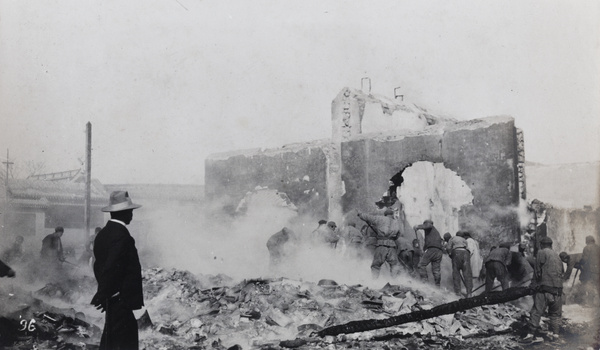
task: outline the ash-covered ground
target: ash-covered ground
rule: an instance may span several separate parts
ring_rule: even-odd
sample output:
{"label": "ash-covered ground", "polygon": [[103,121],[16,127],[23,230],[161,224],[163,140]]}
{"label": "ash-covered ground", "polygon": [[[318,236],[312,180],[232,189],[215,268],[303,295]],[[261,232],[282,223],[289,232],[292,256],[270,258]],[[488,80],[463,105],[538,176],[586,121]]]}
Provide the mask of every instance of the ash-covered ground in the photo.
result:
{"label": "ash-covered ground", "polygon": [[[450,260],[445,255],[442,266],[442,288],[436,288],[404,272],[394,279],[384,269],[379,279],[373,281],[370,270],[371,259],[351,257],[343,246],[335,248],[296,244],[279,266],[270,266],[266,240],[286,224],[298,234],[312,232],[315,220],[298,220],[284,208],[279,210],[254,208],[241,217],[203,217],[201,222],[183,220],[175,214],[162,216],[149,235],[138,241],[143,270],[145,308],[136,312],[139,321],[141,349],[400,349],[523,349],[579,349],[598,348],[598,309],[570,303],[564,306],[562,334],[559,341],[528,344],[519,343],[532,302],[530,297],[502,304],[481,306],[441,316],[375,330],[330,336],[318,336],[323,329],[352,321],[379,320],[435,307],[459,299],[451,290]],[[88,303],[97,289],[90,265],[63,264],[58,274],[45,271],[33,255],[13,266],[18,277],[1,279],[0,342],[3,349],[94,349],[98,347],[105,316]]]}
{"label": "ash-covered ground", "polygon": [[[556,342],[525,345],[518,341],[528,313],[519,303],[507,303],[480,307],[429,319],[371,331],[320,337],[317,332],[327,327],[358,320],[381,319],[434,307],[456,299],[448,290],[433,290],[405,276],[397,280],[397,284],[381,281],[370,286],[359,284],[348,285],[325,279],[316,282],[278,277],[259,277],[235,280],[225,275],[195,275],[184,270],[152,268],[143,271],[146,308],[139,313],[140,349],[277,349],[288,348],[311,349],[341,349],[348,348],[371,349],[470,349],[474,348],[497,349],[578,349],[597,348],[597,310],[573,304],[564,307],[562,340]],[[92,277],[78,270],[68,273],[69,278],[31,290],[22,285],[19,280],[4,280],[0,290],[2,302],[2,345],[4,349],[97,349],[104,320],[102,314],[88,304],[95,290],[95,282]]]}

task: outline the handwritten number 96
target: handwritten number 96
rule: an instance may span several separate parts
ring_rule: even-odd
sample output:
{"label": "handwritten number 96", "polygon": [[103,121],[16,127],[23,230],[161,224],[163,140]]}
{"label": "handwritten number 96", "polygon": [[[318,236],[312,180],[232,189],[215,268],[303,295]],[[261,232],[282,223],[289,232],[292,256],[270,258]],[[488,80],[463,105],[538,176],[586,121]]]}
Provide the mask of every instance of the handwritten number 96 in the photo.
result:
{"label": "handwritten number 96", "polygon": [[19,329],[19,331],[27,331],[31,332],[35,331],[35,321],[36,320],[32,319],[28,321],[26,320],[22,320],[21,319],[20,324],[22,328]]}

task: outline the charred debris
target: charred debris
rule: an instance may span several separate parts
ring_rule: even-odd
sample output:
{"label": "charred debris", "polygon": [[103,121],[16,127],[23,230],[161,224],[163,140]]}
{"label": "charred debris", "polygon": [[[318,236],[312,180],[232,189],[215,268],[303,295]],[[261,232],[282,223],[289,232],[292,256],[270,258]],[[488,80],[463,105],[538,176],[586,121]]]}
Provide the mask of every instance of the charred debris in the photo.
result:
{"label": "charred debris", "polygon": [[[144,290],[147,308],[152,314],[144,313],[138,320],[140,331],[140,349],[336,349],[351,348],[374,349],[465,349],[477,347],[492,349],[518,349],[523,347],[517,341],[527,313],[508,301],[532,294],[531,288],[516,288],[465,299],[450,300],[442,293],[425,294],[411,287],[388,284],[377,290],[360,285],[343,285],[331,280],[322,280],[315,283],[282,278],[269,279],[261,278],[236,282],[224,275],[197,276],[185,271],[155,268],[144,271]],[[5,349],[96,349],[101,333],[101,317],[95,318],[87,302],[94,289],[85,276],[82,281],[65,281],[63,286],[47,285],[32,293],[13,288],[12,293],[3,294],[3,305],[10,305],[4,317],[0,318],[0,346]],[[570,325],[565,318],[563,328],[575,334],[592,330],[580,325]],[[65,309],[53,305],[70,304]]]}

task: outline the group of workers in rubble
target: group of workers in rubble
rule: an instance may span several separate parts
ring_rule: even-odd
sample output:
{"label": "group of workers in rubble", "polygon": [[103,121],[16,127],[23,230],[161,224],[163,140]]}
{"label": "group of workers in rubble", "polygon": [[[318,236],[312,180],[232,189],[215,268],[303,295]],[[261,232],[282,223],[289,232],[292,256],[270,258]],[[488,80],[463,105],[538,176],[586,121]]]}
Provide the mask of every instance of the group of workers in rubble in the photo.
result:
{"label": "group of workers in rubble", "polygon": [[[446,232],[442,237],[431,220],[425,220],[423,224],[412,227],[416,238],[411,239],[407,230],[391,208],[386,208],[382,213],[372,214],[357,212],[358,218],[365,223],[360,231],[354,222],[348,224],[339,230],[334,221],[319,220],[318,227],[310,235],[310,240],[334,249],[342,242],[348,255],[353,258],[372,257],[371,268],[372,276],[378,279],[383,264],[389,265],[391,277],[396,277],[403,267],[407,272],[424,280],[428,280],[427,266],[431,265],[434,284],[439,287],[441,282],[441,264],[444,253],[450,257],[452,264],[452,280],[454,292],[461,297],[462,285],[466,290],[466,297],[473,296],[473,277],[485,282],[479,288],[485,286],[485,293],[493,292],[496,280],[503,291],[511,287],[528,287],[535,288],[528,326],[523,335],[523,341],[531,341],[538,338],[540,319],[546,312],[549,319],[549,332],[545,335],[551,339],[557,339],[562,312],[563,284],[570,279],[574,268],[579,275],[583,293],[588,299],[593,298],[598,302],[598,291],[600,284],[600,249],[593,236],[586,237],[586,245],[582,253],[570,254],[563,252],[559,254],[552,249],[553,241],[547,234],[547,229],[529,242],[515,244],[504,242],[492,247],[483,260],[479,248],[479,244],[467,230],[460,230],[454,235]],[[285,228],[269,238],[268,247],[274,264],[281,262],[281,245],[293,238],[293,232]],[[422,238],[418,239],[418,231],[422,231]]]}
{"label": "group of workers in rubble", "polygon": [[[62,240],[64,233],[64,227],[58,226],[53,230],[55,231],[43,237],[41,244],[41,249],[39,254],[41,265],[41,273],[51,276],[61,273],[62,264],[65,263],[75,266],[83,264],[93,265],[93,243],[96,236],[101,228],[97,227],[94,234],[88,238],[84,251],[76,263],[69,262],[66,258],[66,253],[63,247]],[[23,261],[25,252],[23,246],[24,240],[23,236],[18,235],[14,237],[14,243],[2,252],[2,260],[3,264],[17,264]]]}
{"label": "group of workers in rubble", "polygon": [[574,295],[575,299],[583,304],[592,304],[597,305],[600,301],[599,289],[600,283],[600,247],[596,242],[595,238],[591,235],[586,237],[585,241],[586,245],[583,249],[582,253],[578,253],[570,254],[564,251],[559,254],[559,258],[567,267],[563,277],[564,281],[569,281],[573,270],[576,270],[573,280],[573,285],[579,273],[580,288],[574,291]]}
{"label": "group of workers in rubble", "polygon": [[[447,253],[452,260],[454,291],[460,295],[462,280],[467,290],[467,296],[471,296],[473,287],[473,277],[472,266],[476,267],[478,273],[483,262],[479,250],[479,243],[473,239],[470,233],[464,230],[459,231],[453,238],[448,232],[443,239],[431,220],[425,220],[423,224],[412,227],[412,230],[404,225],[405,220],[398,219],[394,210],[388,207],[382,213],[372,214],[357,212],[357,216],[364,224],[360,230],[356,226],[356,222],[352,221],[340,229],[334,221],[320,220],[316,229],[305,236],[298,236],[290,229],[286,227],[271,236],[267,242],[271,266],[276,267],[282,263],[282,259],[291,248],[292,242],[305,241],[335,250],[341,244],[344,248],[346,256],[359,259],[372,258],[370,267],[373,278],[379,278],[382,266],[387,263],[390,269],[390,276],[395,277],[403,270],[412,275],[428,280],[427,266],[431,265],[434,284],[439,287],[441,282],[441,265],[443,254]],[[420,240],[417,231],[423,231]],[[489,276],[494,277],[493,272]]]}
{"label": "group of workers in rubble", "polygon": [[[103,228],[97,227],[93,235],[88,239],[83,253],[79,259],[79,264],[92,264],[98,288],[90,303],[101,312],[106,312],[105,323],[99,346],[99,350],[130,349],[139,349],[138,325],[133,311],[144,307],[141,267],[135,243],[127,228],[133,217],[133,210],[141,207],[141,205],[133,203],[127,191],[113,191],[109,198],[109,205],[102,208],[103,212],[109,213],[111,217]],[[40,254],[41,270],[48,272],[60,268],[62,263],[76,264],[67,261],[62,242],[64,231],[63,226],[57,226],[54,231],[42,238]],[[6,263],[17,263],[24,259],[23,236],[16,236],[13,244],[3,252],[0,262],[0,277],[16,277],[16,272]]]}

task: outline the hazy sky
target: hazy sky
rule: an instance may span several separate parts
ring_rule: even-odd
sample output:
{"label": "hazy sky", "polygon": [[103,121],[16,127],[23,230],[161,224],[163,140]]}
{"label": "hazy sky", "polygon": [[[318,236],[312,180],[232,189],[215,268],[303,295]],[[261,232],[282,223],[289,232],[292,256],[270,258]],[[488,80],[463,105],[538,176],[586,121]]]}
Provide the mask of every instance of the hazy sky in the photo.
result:
{"label": "hazy sky", "polygon": [[38,0],[0,0],[0,160],[4,160],[8,147],[13,161],[19,164],[31,160],[45,163],[47,172],[76,169],[85,151],[85,123],[93,123],[93,176],[105,183],[203,183],[205,157],[212,153],[245,148],[278,146],[286,143],[326,138],[330,135],[331,101],[344,86],[359,88],[362,76],[372,78],[372,92],[392,97],[394,88],[400,86],[407,100],[438,113],[464,120],[495,115],[511,115],[525,132],[527,160],[546,163],[568,163],[600,160],[600,2],[596,1],[364,1],[130,0],[126,1]]}

